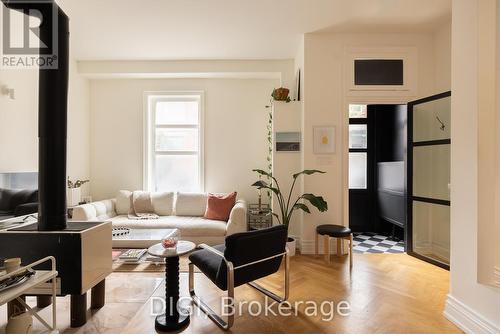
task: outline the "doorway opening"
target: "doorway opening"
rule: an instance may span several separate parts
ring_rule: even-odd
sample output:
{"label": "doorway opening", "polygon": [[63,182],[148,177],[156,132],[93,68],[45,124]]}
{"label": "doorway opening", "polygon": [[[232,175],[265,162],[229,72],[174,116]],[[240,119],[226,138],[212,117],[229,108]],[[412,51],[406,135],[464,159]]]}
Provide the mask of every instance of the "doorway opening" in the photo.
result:
{"label": "doorway opening", "polygon": [[362,253],[404,253],[405,247],[406,211],[407,207],[405,194],[406,184],[405,178],[406,170],[407,116],[407,105],[381,104],[349,104],[349,111],[349,216],[350,227],[354,234],[354,251]]}

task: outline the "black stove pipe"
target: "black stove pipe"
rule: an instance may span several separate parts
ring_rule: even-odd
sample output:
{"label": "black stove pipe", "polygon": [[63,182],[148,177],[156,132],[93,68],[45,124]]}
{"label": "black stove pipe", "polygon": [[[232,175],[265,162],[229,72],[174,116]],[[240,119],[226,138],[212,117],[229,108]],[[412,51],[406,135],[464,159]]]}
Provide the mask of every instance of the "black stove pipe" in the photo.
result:
{"label": "black stove pipe", "polygon": [[[67,225],[66,188],[67,121],[69,50],[69,19],[53,0],[46,1],[14,0],[1,0],[7,8],[18,10],[26,14],[29,9],[38,10],[42,15],[42,22],[39,28],[39,38],[45,45],[54,47],[52,51],[57,57],[58,66],[54,68],[39,68],[39,190],[38,231],[49,231],[64,230]],[[54,35],[53,20],[57,20],[57,31]],[[43,50],[39,50],[40,56]]]}

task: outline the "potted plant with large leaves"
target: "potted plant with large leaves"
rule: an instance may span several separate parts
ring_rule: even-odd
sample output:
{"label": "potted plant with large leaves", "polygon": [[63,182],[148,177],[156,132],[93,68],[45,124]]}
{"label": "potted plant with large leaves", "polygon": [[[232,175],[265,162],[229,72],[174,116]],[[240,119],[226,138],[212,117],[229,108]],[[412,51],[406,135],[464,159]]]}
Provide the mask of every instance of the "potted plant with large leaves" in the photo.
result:
{"label": "potted plant with large leaves", "polygon": [[[315,207],[321,212],[324,212],[328,210],[328,205],[322,196],[318,196],[310,193],[306,193],[299,196],[294,200],[292,199],[294,187],[299,176],[304,175],[312,175],[317,173],[324,174],[325,172],[318,170],[304,170],[293,175],[293,182],[288,192],[288,196],[284,195],[277,179],[270,173],[260,169],[254,169],[253,171],[258,173],[261,176],[266,176],[270,181],[269,183],[260,179],[251,185],[259,189],[265,189],[272,192],[276,199],[278,205],[273,208],[275,211],[279,207],[279,213],[273,211],[272,214],[277,220],[279,224],[284,224],[288,229],[293,213],[297,210],[301,210],[307,213],[312,213],[306,203],[309,203]],[[291,255],[295,255],[295,239],[288,237],[288,247]]]}

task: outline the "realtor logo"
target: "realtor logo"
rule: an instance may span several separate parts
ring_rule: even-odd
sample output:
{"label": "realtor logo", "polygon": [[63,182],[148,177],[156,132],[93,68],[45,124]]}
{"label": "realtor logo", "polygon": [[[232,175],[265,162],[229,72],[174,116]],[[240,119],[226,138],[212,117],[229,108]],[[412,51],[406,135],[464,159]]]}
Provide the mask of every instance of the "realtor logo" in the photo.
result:
{"label": "realtor logo", "polygon": [[0,4],[2,21],[1,25],[2,33],[2,50],[0,67],[4,69],[31,69],[35,68],[56,69],[58,64],[57,59],[58,50],[57,45],[57,8],[52,1],[45,0],[35,1],[21,1],[11,0],[7,7]]}

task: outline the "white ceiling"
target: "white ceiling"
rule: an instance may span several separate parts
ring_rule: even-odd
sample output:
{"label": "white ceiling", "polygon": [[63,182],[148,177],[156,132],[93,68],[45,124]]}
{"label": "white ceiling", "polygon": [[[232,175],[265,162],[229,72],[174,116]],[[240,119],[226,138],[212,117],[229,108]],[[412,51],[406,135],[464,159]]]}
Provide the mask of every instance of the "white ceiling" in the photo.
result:
{"label": "white ceiling", "polygon": [[451,0],[223,0],[56,0],[70,17],[72,51],[75,58],[80,60],[87,59],[275,59],[294,58],[301,33],[311,32],[355,31],[387,31],[400,32],[433,30],[437,25],[449,19],[451,10]]}

